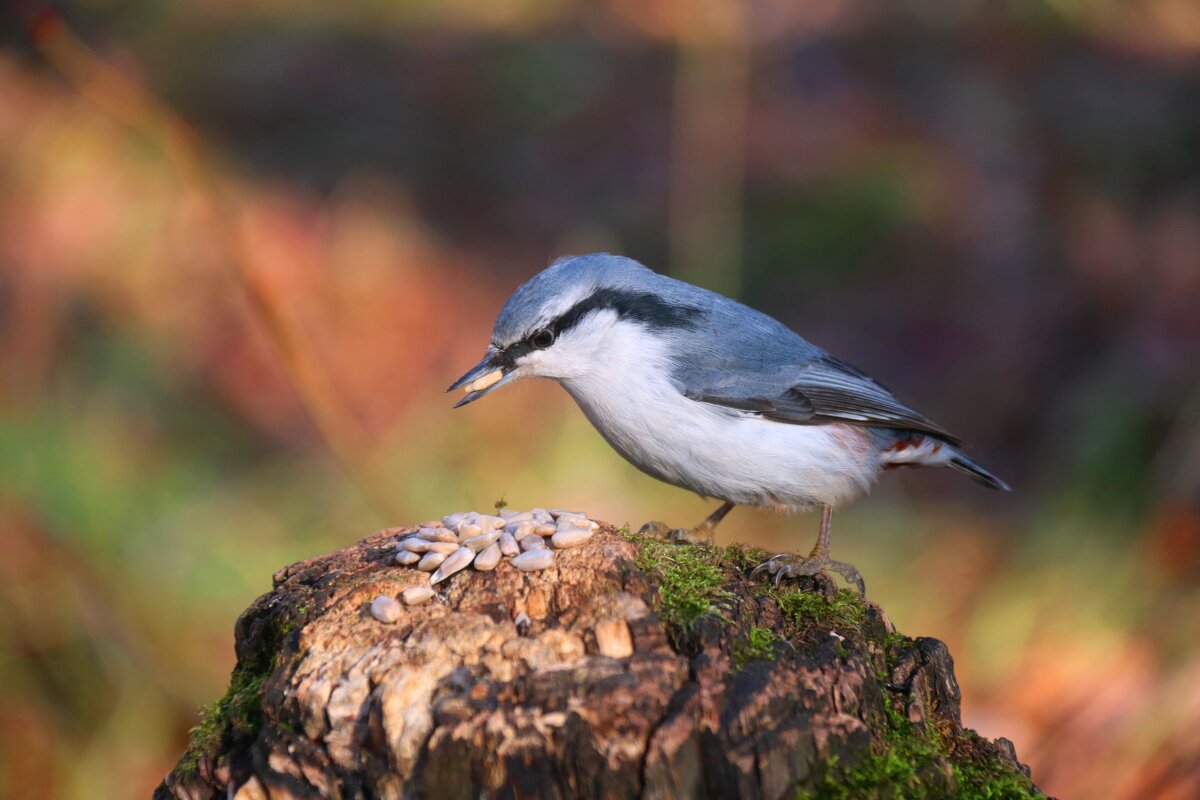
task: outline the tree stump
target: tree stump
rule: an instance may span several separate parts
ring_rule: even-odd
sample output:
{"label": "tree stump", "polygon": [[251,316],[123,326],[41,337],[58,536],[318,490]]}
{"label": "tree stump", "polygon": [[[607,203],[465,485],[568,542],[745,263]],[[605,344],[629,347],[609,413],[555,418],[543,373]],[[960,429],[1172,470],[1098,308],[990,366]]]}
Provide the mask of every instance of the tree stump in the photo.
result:
{"label": "tree stump", "polygon": [[424,604],[402,607],[394,624],[382,623],[368,611],[374,598],[428,583],[428,575],[393,563],[395,538],[413,528],[383,530],[341,551],[286,567],[235,624],[237,661],[227,695],[206,709],[184,756],[154,794],[156,798],[578,798],[1041,797],[1007,740],[988,741],[960,726],[960,696],[950,654],[941,641],[897,635],[882,609],[821,577],[778,587],[747,575],[766,554],[737,546],[710,548],[643,539],[605,525],[585,546],[559,552],[552,569],[522,573],[505,561],[491,573],[466,569],[439,585],[439,594]]}

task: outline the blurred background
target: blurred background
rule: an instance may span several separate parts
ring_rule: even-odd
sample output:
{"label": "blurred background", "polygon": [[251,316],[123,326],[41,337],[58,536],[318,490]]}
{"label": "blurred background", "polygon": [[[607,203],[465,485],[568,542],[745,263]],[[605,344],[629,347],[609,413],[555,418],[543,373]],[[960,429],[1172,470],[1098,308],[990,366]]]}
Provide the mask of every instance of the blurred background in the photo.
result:
{"label": "blurred background", "polygon": [[[1066,798],[1200,797],[1200,6],[1192,0],[1042,0],[774,1],[554,0],[323,2],[319,0],[82,0],[57,7],[17,2],[0,15],[0,797],[145,797],[180,755],[200,705],[221,696],[233,662],[232,623],[282,565],[347,545],[378,528],[493,504],[576,506],[609,521],[695,523],[712,505],[642,476],[612,453],[557,386],[522,384],[453,414],[443,388],[481,356],[497,308],[517,284],[560,255],[607,249],[744,299],[878,377],[907,401],[973,443],[973,454],[1016,487],[1003,497],[947,473],[900,471],[835,520],[834,553],[861,566],[871,592],[905,633],[943,638],[956,657],[967,725],[1012,739],[1043,789]],[[807,549],[818,520],[738,509],[722,527],[720,540]]]}

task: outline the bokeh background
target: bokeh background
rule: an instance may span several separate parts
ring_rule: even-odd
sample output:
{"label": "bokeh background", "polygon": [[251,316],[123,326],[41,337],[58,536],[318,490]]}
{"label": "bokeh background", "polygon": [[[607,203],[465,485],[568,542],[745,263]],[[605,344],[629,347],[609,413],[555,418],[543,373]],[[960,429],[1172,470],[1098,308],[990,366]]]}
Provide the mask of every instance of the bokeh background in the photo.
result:
{"label": "bokeh background", "polygon": [[[868,371],[967,441],[1017,491],[1001,497],[947,473],[892,472],[872,496],[835,517],[834,552],[862,567],[870,592],[905,633],[943,638],[957,658],[967,725],[1012,739],[1042,788],[1066,798],[1200,797],[1200,7],[1192,0],[906,0],[761,0],[447,1],[85,0],[57,8],[21,1],[0,12],[0,797],[83,798],[146,796],[182,750],[200,705],[221,695],[233,662],[232,622],[282,565],[348,544],[376,529],[471,507],[569,505],[615,522],[696,522],[711,505],[641,476],[606,447],[559,388],[525,383],[455,413],[441,390],[481,355],[496,310],[512,288],[558,255],[608,249],[742,298]],[[808,548],[818,521],[741,509],[728,518],[720,539]]]}

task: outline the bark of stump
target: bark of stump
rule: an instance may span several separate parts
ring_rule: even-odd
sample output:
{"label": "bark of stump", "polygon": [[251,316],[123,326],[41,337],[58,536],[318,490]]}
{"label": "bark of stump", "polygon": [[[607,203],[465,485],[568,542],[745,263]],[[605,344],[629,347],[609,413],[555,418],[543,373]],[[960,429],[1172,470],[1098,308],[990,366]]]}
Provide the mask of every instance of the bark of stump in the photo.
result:
{"label": "bark of stump", "polygon": [[881,609],[819,579],[780,590],[748,578],[746,568],[762,555],[736,547],[714,549],[641,541],[605,525],[587,545],[558,553],[554,568],[523,574],[504,561],[494,572],[461,571],[443,584],[434,600],[404,609],[395,625],[379,622],[368,612],[373,598],[427,583],[427,575],[392,563],[394,537],[413,528],[383,530],[344,550],[289,566],[274,575],[274,588],[243,613],[235,628],[237,662],[226,697],[209,707],[184,756],[155,793],[155,798],[535,798],[1038,797],[1008,741],[989,742],[962,728],[952,658],[941,641],[897,635]]}

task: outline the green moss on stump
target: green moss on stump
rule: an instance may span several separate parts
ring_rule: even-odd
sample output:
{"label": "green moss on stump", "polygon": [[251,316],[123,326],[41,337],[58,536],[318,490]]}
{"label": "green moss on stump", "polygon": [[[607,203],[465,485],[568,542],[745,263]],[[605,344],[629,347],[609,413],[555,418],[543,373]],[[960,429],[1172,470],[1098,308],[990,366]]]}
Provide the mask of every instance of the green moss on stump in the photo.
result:
{"label": "green moss on stump", "polygon": [[[831,758],[817,785],[798,789],[794,800],[941,800],[1032,800],[1043,797],[1035,788],[1031,780],[1008,763],[981,754],[974,759],[957,755],[954,745],[935,732],[924,735],[899,714],[889,713],[886,736],[863,758],[852,765]],[[964,731],[962,737],[979,739],[973,732]]]}
{"label": "green moss on stump", "polygon": [[[823,593],[748,579],[748,571],[768,557],[765,551],[737,546],[720,548],[668,543],[631,535],[627,526],[618,531],[637,547],[636,568],[652,579],[656,610],[677,650],[684,652],[705,620],[715,621],[730,652],[735,673],[755,661],[773,661],[793,646],[807,646],[834,633],[845,640],[838,657],[869,657],[882,694],[881,708],[869,713],[879,720],[871,748],[851,759],[826,761],[821,774],[794,789],[796,800],[911,800],[931,798],[977,798],[981,800],[1023,800],[1042,796],[1028,779],[993,746],[970,731],[913,725],[906,716],[904,694],[887,685],[898,658],[913,647],[913,639],[885,630],[879,611],[849,590]],[[263,693],[267,680],[299,650],[293,638],[313,609],[307,598],[291,608],[270,607],[255,618],[241,620],[254,634],[238,638],[253,642],[253,651],[241,653],[224,697],[203,709],[201,721],[192,731],[191,744],[178,769],[195,773],[202,761],[228,751],[240,740],[257,736],[264,722]]]}
{"label": "green moss on stump", "polygon": [[190,730],[189,748],[176,768],[184,774],[197,772],[201,759],[215,757],[227,749],[230,743],[240,738],[252,738],[257,735],[263,724],[262,696],[265,683],[285,661],[284,644],[302,625],[311,611],[311,603],[302,603],[290,609],[276,609],[260,622],[254,651],[240,657],[231,674],[230,683],[224,696],[200,709],[200,723]]}
{"label": "green moss on stump", "polygon": [[838,631],[846,635],[861,631],[867,612],[867,607],[854,590],[842,589],[831,599],[814,592],[776,587],[767,592],[778,604],[781,610],[799,627],[817,626]]}
{"label": "green moss on stump", "polygon": [[[754,625],[731,645],[735,672],[754,660],[775,660],[779,643],[801,644],[815,637],[836,633],[856,652],[863,653],[869,642],[883,671],[876,677],[885,688],[895,655],[912,646],[912,638],[883,629],[879,615],[851,589],[841,589],[831,596],[786,585],[777,587],[765,579],[746,586],[748,571],[768,557],[766,551],[734,545],[722,548],[670,543],[631,535],[627,525],[619,532],[638,546],[637,567],[651,577],[657,586],[656,609],[675,645],[689,641],[698,624],[708,617],[728,624],[735,604],[768,596],[793,628],[786,638],[770,628]],[[815,785],[797,788],[796,800],[932,800],[936,798],[962,798],[972,800],[1023,800],[1041,797],[1031,780],[988,748],[971,746],[982,739],[970,731],[956,731],[946,737],[932,725],[923,731],[909,721],[890,690],[884,689],[882,714],[884,732],[864,755],[852,763],[831,759]],[[843,658],[849,654],[847,648],[838,647]]]}
{"label": "green moss on stump", "polygon": [[251,735],[256,734],[262,723],[261,703],[263,686],[273,670],[257,673],[244,669],[240,664],[234,667],[226,694],[220,699],[200,709],[200,723],[190,730],[190,743],[188,751],[180,763],[180,770],[195,771],[202,757],[218,755],[227,736],[234,736],[236,731]]}
{"label": "green moss on stump", "polygon": [[752,626],[749,631],[747,637],[736,642],[733,647],[733,661],[735,670],[741,670],[749,662],[755,660],[773,661],[776,653],[776,646],[783,641],[772,629],[756,626]]}
{"label": "green moss on stump", "polygon": [[637,568],[654,577],[657,584],[657,611],[675,642],[689,637],[699,619],[709,616],[728,621],[724,609],[735,597],[726,587],[727,578],[714,550],[690,545],[678,545],[651,539],[638,540]]}

